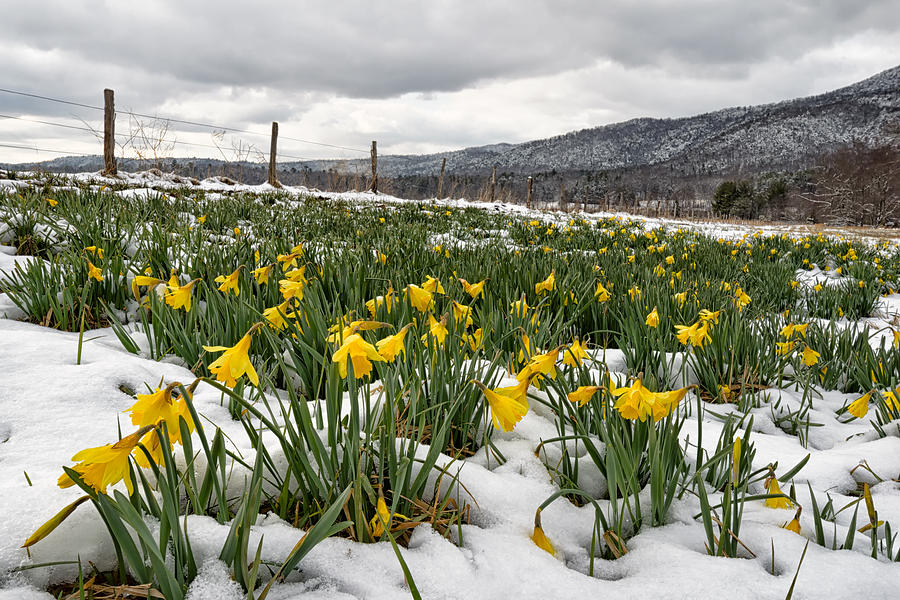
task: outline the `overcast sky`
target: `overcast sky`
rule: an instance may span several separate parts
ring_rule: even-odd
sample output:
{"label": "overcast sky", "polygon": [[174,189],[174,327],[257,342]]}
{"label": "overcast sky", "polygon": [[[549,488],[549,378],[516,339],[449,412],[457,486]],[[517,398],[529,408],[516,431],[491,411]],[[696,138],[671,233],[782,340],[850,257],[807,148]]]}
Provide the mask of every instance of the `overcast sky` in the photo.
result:
{"label": "overcast sky", "polygon": [[[823,92],[847,85],[900,63],[900,0],[832,0],[779,2],[767,0],[513,0],[255,1],[95,0],[19,1],[0,18],[0,87],[102,107],[102,89],[115,89],[119,134],[132,128],[126,110],[267,133],[273,120],[280,121],[280,151],[298,157],[357,157],[363,154],[283,139],[289,137],[363,149],[375,138],[382,153],[424,153],[499,142],[518,142],[639,117],[681,117],[730,106],[757,104]],[[99,154],[101,148],[90,133],[0,117],[0,143]],[[0,92],[0,114],[75,125],[100,127],[102,112]],[[228,156],[243,143],[268,151],[264,136],[240,135],[214,140],[209,131],[172,124],[176,156],[221,156],[217,143]],[[46,159],[58,154],[0,148],[0,163]]]}

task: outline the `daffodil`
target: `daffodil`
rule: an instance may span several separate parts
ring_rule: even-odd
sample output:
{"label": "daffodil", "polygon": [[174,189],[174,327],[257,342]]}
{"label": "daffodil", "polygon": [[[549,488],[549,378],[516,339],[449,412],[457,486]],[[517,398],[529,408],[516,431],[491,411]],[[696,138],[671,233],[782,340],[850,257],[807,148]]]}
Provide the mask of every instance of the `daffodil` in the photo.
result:
{"label": "daffodil", "polygon": [[104,255],[104,249],[93,245],[84,248],[85,251],[90,253],[94,255],[97,259],[102,259]]}
{"label": "daffodil", "polygon": [[227,293],[231,290],[237,297],[240,293],[239,286],[239,275],[243,265],[237,268],[229,276],[220,275],[215,278],[215,282],[220,284],[217,290]]}
{"label": "daffodil", "polygon": [[584,345],[577,337],[572,344],[563,351],[563,364],[571,367],[580,366],[582,363],[584,358],[589,357]]}
{"label": "daffodil", "polygon": [[656,328],[659,323],[659,315],[656,307],[647,315],[645,322],[646,325],[652,328]]}
{"label": "daffodil", "polygon": [[464,279],[460,278],[459,280],[465,292],[475,299],[481,294],[482,296],[486,280],[483,280],[475,284],[471,284]]}
{"label": "daffodil", "polygon": [[556,365],[559,353],[559,347],[548,352],[532,356],[524,368],[518,373],[516,378],[520,381],[529,380],[535,376],[546,376],[555,379],[557,374]]}
{"label": "daffodil", "polygon": [[511,313],[518,317],[522,317],[526,316],[530,308],[527,304],[527,300],[523,297],[519,300],[511,303]]}
{"label": "daffodil", "polygon": [[392,288],[384,296],[379,296],[366,302],[365,305],[373,319],[375,318],[378,307],[384,306],[388,314],[391,314],[394,301],[394,292]]}
{"label": "daffodil", "polygon": [[739,287],[735,291],[735,298],[734,302],[740,312],[744,307],[750,304],[751,300],[748,294]]}
{"label": "daffodil", "polygon": [[549,292],[555,290],[555,272],[551,272],[551,274],[544,280],[536,284],[535,285],[535,294],[539,295],[544,292]]}
{"label": "daffodil", "polygon": [[251,344],[251,337],[262,324],[256,323],[233,347],[215,346],[202,346],[208,352],[224,352],[214,362],[209,365],[209,371],[215,375],[217,380],[222,382],[229,387],[234,387],[238,378],[246,374],[249,380],[255,385],[259,384],[258,376],[249,358],[249,351]]}
{"label": "daffodil", "polygon": [[432,294],[445,294],[445,290],[439,280],[431,276],[427,276],[426,281],[421,284],[421,288]]}
{"label": "daffodil", "polygon": [[278,254],[275,259],[282,264],[282,271],[286,272],[292,267],[297,267],[297,259],[302,256],[302,249],[296,252],[292,252],[289,254]]}
{"label": "daffodil", "polygon": [[864,418],[868,412],[869,404],[872,393],[871,390],[850,404],[847,408],[847,412],[859,419]]}
{"label": "daffodil", "polygon": [[406,334],[411,325],[407,324],[396,333],[380,340],[376,343],[377,353],[386,361],[393,362],[400,353],[406,356],[406,351],[404,342]]}
{"label": "daffodil", "polygon": [[146,286],[151,290],[155,289],[156,286],[165,283],[164,280],[144,275],[136,275],[132,281],[131,288],[136,300],[140,299],[139,287]]}
{"label": "daffodil", "polygon": [[541,510],[538,509],[535,516],[533,533],[530,537],[535,545],[548,553],[555,556],[556,552],[552,544],[543,531],[541,521]]}
{"label": "daffodil", "polygon": [[268,284],[269,278],[271,274],[274,269],[275,263],[256,268],[252,272],[257,284],[262,285]]}
{"label": "daffodil", "polygon": [[482,391],[489,404],[492,421],[495,427],[507,432],[512,431],[528,410],[527,391],[530,384],[530,379],[524,379],[514,386],[498,388],[493,390],[476,381],[474,382]]}
{"label": "daffodil", "polygon": [[342,317],[339,323],[331,326],[329,329],[329,335],[326,340],[328,343],[335,344],[341,343],[349,336],[360,331],[369,331],[388,326],[390,326],[386,323],[368,320],[354,320],[345,325],[346,319]]}
{"label": "daffodil", "polygon": [[570,402],[575,403],[577,402],[579,406],[584,406],[593,397],[595,393],[601,389],[601,386],[580,386],[575,390],[567,394],[567,398]]}
{"label": "daffodil", "polygon": [[793,519],[789,522],[782,527],[797,534],[801,534],[801,528],[799,520],[802,511],[802,507],[798,506],[797,510]]}
{"label": "daffodil", "polygon": [[58,205],[58,201],[54,199],[50,198],[47,198],[46,200],[51,207],[54,207]]}
{"label": "daffodil", "polygon": [[596,290],[594,295],[598,302],[601,303],[608,301],[610,297],[609,291],[603,286],[602,282],[598,281],[597,283]]}
{"label": "daffodil", "polygon": [[397,513],[391,513],[383,497],[379,495],[376,505],[376,515],[369,521],[369,525],[372,531],[373,538],[380,538],[386,530],[391,531],[394,519],[403,520],[408,520],[407,516]]}
{"label": "daffodil", "polygon": [[612,393],[617,399],[613,407],[619,411],[623,418],[631,420],[644,420],[651,415],[654,421],[658,421],[670,414],[674,408],[684,397],[691,388],[689,387],[667,392],[659,392],[655,393],[643,386],[640,378],[637,378],[631,386],[612,389]]}
{"label": "daffodil", "polygon": [[793,505],[792,501],[788,497],[784,495],[779,486],[778,481],[773,472],[770,471],[770,473],[764,484],[768,494],[773,496],[781,494],[781,497],[767,498],[764,503],[768,508],[791,508]]}
{"label": "daffodil", "polygon": [[428,331],[420,337],[423,343],[427,344],[429,335],[436,341],[438,346],[443,346],[445,338],[448,334],[446,323],[447,318],[445,314],[439,321],[432,314],[428,314]]}
{"label": "daffodil", "polygon": [[291,309],[293,305],[293,299],[288,299],[278,305],[273,307],[267,308],[263,311],[263,316],[269,326],[277,331],[281,331],[287,327],[287,318],[292,318],[296,315]]}
{"label": "daffodil", "polygon": [[299,301],[302,301],[304,293],[303,290],[305,285],[303,281],[294,281],[287,279],[283,279],[279,281],[279,290],[285,300],[295,298]]}
{"label": "daffodil", "polygon": [[699,312],[699,317],[700,321],[707,322],[713,322],[714,324],[718,324],[719,318],[721,311],[710,311],[706,309],[701,309]]}
{"label": "daffodil", "polygon": [[477,328],[473,333],[469,334],[467,333],[465,337],[465,342],[469,342],[468,343],[473,352],[482,344],[483,338],[483,332],[481,328]]}
{"label": "daffodil", "polygon": [[453,301],[452,303],[454,319],[456,323],[464,322],[464,328],[471,326],[474,322],[471,316],[472,307]]}
{"label": "daffodil", "polygon": [[406,291],[411,305],[420,312],[424,313],[429,311],[433,306],[433,294],[429,291],[413,284],[407,286]]}
{"label": "daffodil", "polygon": [[291,270],[284,273],[284,278],[293,282],[299,282],[304,284],[308,283],[308,279],[305,277],[306,265],[301,266]]}
{"label": "daffodil", "polygon": [[708,331],[708,321],[699,321],[690,326],[676,325],[677,337],[680,342],[686,345],[689,343],[695,347],[703,347],[704,342],[711,341]]}
{"label": "daffodil", "polygon": [[338,364],[339,372],[342,378],[347,377],[347,363],[348,359],[352,362],[354,378],[359,379],[371,373],[372,369],[372,361],[384,362],[385,358],[380,355],[374,346],[366,341],[357,333],[353,333],[345,338],[341,347],[332,354],[332,361]]}
{"label": "daffodil", "polygon": [[815,365],[818,361],[820,357],[819,353],[806,345],[802,352],[802,360],[805,365],[809,367]]}
{"label": "daffodil", "polygon": [[[72,469],[78,473],[87,485],[101,493],[105,493],[108,486],[124,480],[129,494],[133,493],[134,487],[130,477],[129,458],[144,434],[151,430],[153,426],[146,426],[114,443],[98,447],[90,448],[80,451],[72,457],[72,461],[79,461]],[[62,488],[71,487],[74,483],[67,474],[63,474],[58,481],[58,486]]]}
{"label": "daffodil", "polygon": [[99,282],[103,280],[101,269],[95,266],[91,261],[87,261],[89,277],[94,279]]}
{"label": "daffodil", "polygon": [[174,309],[184,308],[186,312],[190,312],[191,306],[191,297],[192,289],[199,279],[195,279],[183,285],[178,285],[177,279],[173,276],[167,285],[165,295],[165,302]]}

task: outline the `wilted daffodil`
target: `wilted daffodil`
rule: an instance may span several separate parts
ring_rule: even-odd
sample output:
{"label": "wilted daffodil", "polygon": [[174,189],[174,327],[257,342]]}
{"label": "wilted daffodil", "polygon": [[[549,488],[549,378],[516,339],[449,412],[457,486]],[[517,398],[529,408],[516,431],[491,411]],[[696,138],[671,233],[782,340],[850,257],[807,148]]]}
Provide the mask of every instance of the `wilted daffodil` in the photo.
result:
{"label": "wilted daffodil", "polygon": [[[71,458],[79,463],[71,468],[80,475],[86,484],[101,493],[105,493],[108,486],[124,480],[129,494],[133,493],[134,487],[130,477],[129,458],[144,434],[151,430],[154,426],[146,426],[114,443],[98,447],[90,448],[80,451]],[[63,474],[58,481],[58,486],[62,488],[71,487],[74,483],[67,474]]]}
{"label": "wilted daffodil", "polygon": [[131,288],[136,300],[140,299],[139,287],[146,286],[151,290],[155,289],[159,285],[165,283],[164,280],[144,275],[138,275],[133,278]]}
{"label": "wilted daffodil", "polygon": [[405,357],[406,352],[405,345],[405,337],[412,324],[407,324],[396,333],[380,340],[376,343],[376,347],[379,354],[385,361],[393,362],[401,352]]}
{"label": "wilted daffodil", "polygon": [[333,353],[332,361],[338,364],[339,372],[342,378],[347,377],[347,365],[348,359],[352,362],[354,377],[359,379],[371,373],[372,369],[372,361],[384,362],[385,358],[380,355],[374,346],[366,341],[357,333],[353,333],[345,338],[340,348]]}
{"label": "wilted daffodil", "polygon": [[255,385],[259,384],[258,376],[249,358],[249,351],[251,344],[251,337],[263,324],[257,322],[233,347],[215,346],[203,346],[203,350],[210,352],[224,351],[209,367],[210,372],[214,374],[217,380],[222,382],[229,387],[235,387],[237,379],[246,373],[249,380]]}
{"label": "wilted daffodil", "polygon": [[529,380],[535,376],[547,376],[554,380],[557,374],[556,365],[559,353],[559,347],[546,353],[535,355],[531,357],[525,367],[518,373],[516,378],[520,381]]}
{"label": "wilted daffodil", "polygon": [[389,531],[392,529],[394,520],[408,520],[407,516],[397,513],[391,513],[387,506],[386,501],[380,494],[376,504],[376,515],[369,521],[369,525],[372,531],[373,538],[378,539],[384,534],[385,530]]}
{"label": "wilted daffodil", "polygon": [[103,281],[102,271],[97,267],[90,261],[87,261],[89,278],[92,278],[99,282],[99,281]]}
{"label": "wilted daffodil", "polygon": [[526,316],[530,308],[527,304],[527,300],[523,297],[519,300],[511,303],[511,313],[518,317],[522,317]]}
{"label": "wilted daffodil", "polygon": [[241,265],[228,276],[220,275],[215,278],[215,282],[220,284],[218,290],[224,293],[231,291],[237,296],[240,294],[239,285],[239,274],[244,265]]}
{"label": "wilted daffodil", "polygon": [[659,316],[656,306],[647,316],[645,322],[646,325],[652,328],[656,328],[659,323]]}
{"label": "wilted daffodil", "polygon": [[195,279],[183,285],[178,285],[178,279],[173,275],[167,285],[165,295],[165,302],[174,309],[184,308],[187,313],[191,308],[191,293],[194,286],[200,279]]}

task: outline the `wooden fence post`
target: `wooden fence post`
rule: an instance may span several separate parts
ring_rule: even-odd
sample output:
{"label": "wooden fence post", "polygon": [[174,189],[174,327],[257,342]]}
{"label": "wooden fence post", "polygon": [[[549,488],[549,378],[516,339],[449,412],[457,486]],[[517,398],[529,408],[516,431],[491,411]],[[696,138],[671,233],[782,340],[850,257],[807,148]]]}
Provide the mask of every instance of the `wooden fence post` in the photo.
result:
{"label": "wooden fence post", "polygon": [[532,208],[533,200],[533,177],[529,176],[527,179],[527,188],[526,207],[530,209]]}
{"label": "wooden fence post", "polygon": [[103,175],[117,175],[117,167],[115,157],[115,120],[114,97],[114,91],[110,89],[104,89],[104,168]]}
{"label": "wooden fence post", "polygon": [[378,193],[377,163],[377,142],[373,139],[371,146],[371,164],[372,176],[371,191],[374,195]]}
{"label": "wooden fence post", "polygon": [[495,191],[496,185],[496,175],[497,167],[498,166],[494,165],[492,170],[492,174],[490,182],[490,202],[494,202],[496,197]]}
{"label": "wooden fence post", "polygon": [[438,186],[437,198],[440,199],[443,197],[443,188],[444,176],[446,164],[446,157],[443,157]]}
{"label": "wooden fence post", "polygon": [[268,184],[274,187],[279,188],[283,186],[277,181],[276,164],[277,143],[278,131],[278,122],[272,122],[271,139],[269,164],[268,175]]}

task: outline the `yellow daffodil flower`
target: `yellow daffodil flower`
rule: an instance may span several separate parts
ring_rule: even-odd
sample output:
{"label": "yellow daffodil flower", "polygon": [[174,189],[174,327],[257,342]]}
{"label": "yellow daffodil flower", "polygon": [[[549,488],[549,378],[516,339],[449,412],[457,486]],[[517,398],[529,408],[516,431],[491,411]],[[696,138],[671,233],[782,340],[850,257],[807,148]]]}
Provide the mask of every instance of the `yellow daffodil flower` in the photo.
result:
{"label": "yellow daffodil flower", "polygon": [[[130,477],[129,458],[132,452],[137,446],[142,436],[154,427],[146,426],[114,443],[98,447],[90,448],[80,451],[72,457],[72,461],[80,461],[72,469],[80,475],[86,484],[101,493],[105,493],[108,486],[124,480],[129,494],[133,493],[134,487]],[[58,486],[62,488],[71,487],[74,483],[67,474],[63,474],[58,481]]]}
{"label": "yellow daffodil flower", "polygon": [[645,322],[646,325],[652,328],[656,328],[658,326],[660,318],[656,307],[647,315]]}
{"label": "yellow daffodil flower", "polygon": [[345,338],[340,348],[333,353],[332,361],[338,364],[340,377],[345,378],[348,372],[347,365],[348,359],[352,362],[354,377],[359,380],[372,372],[372,361],[381,362],[385,361],[372,344],[368,343],[358,333],[353,333]]}
{"label": "yellow daffodil flower", "polygon": [[459,278],[459,282],[462,284],[464,291],[468,294],[475,300],[480,294],[483,295],[483,291],[486,280],[483,280],[475,284],[471,284],[467,281],[465,279]]}
{"label": "yellow daffodil flower", "polygon": [[594,394],[602,388],[601,386],[580,386],[575,390],[567,394],[567,398],[570,402],[575,403],[577,402],[579,406],[584,406],[592,398]]}
{"label": "yellow daffodil flower", "polygon": [[404,341],[407,332],[412,324],[407,324],[396,333],[376,342],[377,353],[386,361],[391,362],[395,361],[397,356],[401,353],[405,356],[406,352]]}
{"label": "yellow daffodil flower", "polygon": [[227,293],[231,290],[237,297],[240,293],[239,286],[239,274],[244,265],[241,265],[228,276],[220,275],[215,278],[215,282],[221,284],[217,290]]}
{"label": "yellow daffodil flower", "polygon": [[535,285],[535,294],[539,295],[544,292],[549,292],[555,290],[555,272],[551,272],[551,274],[544,280],[540,282]]}
{"label": "yellow daffodil flower", "polygon": [[530,379],[524,379],[514,386],[499,388],[492,390],[477,381],[474,382],[482,391],[489,404],[492,421],[495,427],[507,432],[512,431],[515,426],[528,411],[527,390],[530,384]]}
{"label": "yellow daffodil flower", "polygon": [[432,309],[433,305],[433,296],[431,292],[413,284],[407,286],[406,291],[411,305],[420,312],[425,313]]}
{"label": "yellow daffodil flower", "polygon": [[586,351],[585,346],[577,337],[572,344],[563,352],[563,364],[571,367],[580,366],[584,360],[588,355]]}
{"label": "yellow daffodil flower", "polygon": [[262,324],[257,322],[233,347],[215,346],[202,346],[208,352],[224,352],[214,362],[209,365],[209,371],[215,375],[217,380],[222,382],[229,387],[235,387],[237,378],[245,374],[254,385],[259,385],[258,376],[249,358],[249,351],[251,344],[251,337]]}

